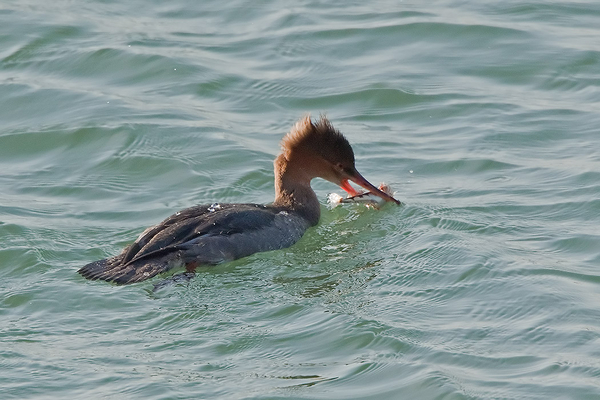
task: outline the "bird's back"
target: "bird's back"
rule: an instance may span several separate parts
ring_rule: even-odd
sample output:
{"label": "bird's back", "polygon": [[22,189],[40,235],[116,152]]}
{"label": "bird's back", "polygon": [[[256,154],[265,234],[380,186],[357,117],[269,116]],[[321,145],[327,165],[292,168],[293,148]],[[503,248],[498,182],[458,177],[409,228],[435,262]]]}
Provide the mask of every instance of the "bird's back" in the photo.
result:
{"label": "bird's back", "polygon": [[186,266],[211,265],[240,258],[259,252],[284,248],[290,246],[300,239],[311,223],[299,213],[277,207],[254,204],[214,204],[196,206],[178,212],[157,225],[147,229],[130,245],[120,255],[91,263],[81,268],[78,272],[85,277],[94,280],[99,279],[124,284],[142,281],[169,270]]}

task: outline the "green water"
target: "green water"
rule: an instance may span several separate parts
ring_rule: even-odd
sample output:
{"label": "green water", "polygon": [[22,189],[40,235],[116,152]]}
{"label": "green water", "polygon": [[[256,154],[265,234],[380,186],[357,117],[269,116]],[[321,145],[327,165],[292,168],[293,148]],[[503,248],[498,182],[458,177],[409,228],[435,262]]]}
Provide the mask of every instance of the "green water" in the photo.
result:
{"label": "green water", "polygon": [[[600,391],[600,2],[415,1],[245,2],[4,0],[0,5],[0,399],[599,399]],[[323,204],[321,223],[290,249],[260,254],[200,271],[195,280],[153,294],[152,288],[160,279],[124,287],[84,280],[75,271],[86,263],[118,253],[144,229],[180,209],[204,202],[270,202],[273,198],[272,160],[279,152],[278,142],[299,117],[325,112],[355,147],[358,169],[369,181],[390,183],[405,206],[376,211],[354,206],[328,208],[326,194],[342,190],[316,179],[313,186]]]}

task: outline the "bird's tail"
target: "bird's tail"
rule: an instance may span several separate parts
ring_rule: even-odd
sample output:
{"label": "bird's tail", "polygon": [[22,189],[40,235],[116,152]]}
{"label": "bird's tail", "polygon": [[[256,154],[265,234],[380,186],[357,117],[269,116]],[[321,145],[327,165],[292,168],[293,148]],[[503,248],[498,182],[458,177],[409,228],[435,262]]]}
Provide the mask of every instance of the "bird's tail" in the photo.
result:
{"label": "bird's tail", "polygon": [[91,280],[102,280],[122,285],[138,282],[148,279],[181,265],[181,263],[177,263],[173,254],[167,254],[161,257],[143,258],[122,264],[123,255],[108,258],[96,261],[86,265],[77,271],[84,277]]}

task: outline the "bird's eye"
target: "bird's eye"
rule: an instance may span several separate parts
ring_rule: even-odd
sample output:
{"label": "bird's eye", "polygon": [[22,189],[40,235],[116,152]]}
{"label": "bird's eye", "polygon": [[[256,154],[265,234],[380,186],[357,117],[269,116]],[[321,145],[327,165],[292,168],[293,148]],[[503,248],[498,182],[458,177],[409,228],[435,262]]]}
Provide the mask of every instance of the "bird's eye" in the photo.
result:
{"label": "bird's eye", "polygon": [[350,169],[342,164],[343,163],[339,163],[335,165],[337,166],[335,167],[339,170],[338,171],[348,174]]}
{"label": "bird's eye", "polygon": [[336,164],[336,166],[339,171],[349,175],[352,175],[353,173],[353,168],[345,166],[341,163]]}

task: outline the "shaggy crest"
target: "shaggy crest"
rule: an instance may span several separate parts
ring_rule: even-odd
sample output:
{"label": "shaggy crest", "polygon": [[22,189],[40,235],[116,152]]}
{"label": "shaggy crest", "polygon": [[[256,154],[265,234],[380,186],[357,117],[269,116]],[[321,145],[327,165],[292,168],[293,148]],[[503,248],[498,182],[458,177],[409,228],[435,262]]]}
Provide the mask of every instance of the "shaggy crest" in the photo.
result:
{"label": "shaggy crest", "polygon": [[304,149],[316,154],[320,154],[325,158],[334,158],[354,162],[354,154],[351,146],[343,134],[333,127],[327,118],[322,114],[318,120],[313,123],[309,114],[298,121],[287,135],[282,139],[281,146],[285,157],[289,159],[290,154],[296,149]]}

